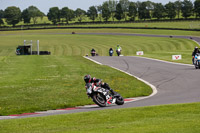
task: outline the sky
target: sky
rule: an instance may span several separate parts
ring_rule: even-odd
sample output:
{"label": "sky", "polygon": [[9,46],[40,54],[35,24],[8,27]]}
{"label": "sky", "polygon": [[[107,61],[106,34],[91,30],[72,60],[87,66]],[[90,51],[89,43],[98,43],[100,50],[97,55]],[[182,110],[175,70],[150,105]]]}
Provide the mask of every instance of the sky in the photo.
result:
{"label": "sky", "polygon": [[[11,6],[15,6],[20,8],[21,10],[22,11],[30,6],[35,6],[41,11],[46,14],[47,14],[50,8],[53,7],[59,7],[59,9],[62,9],[63,7],[67,7],[71,9],[76,10],[78,8],[80,8],[86,11],[88,10],[90,6],[95,6],[102,5],[103,2],[109,0],[0,0],[0,10],[4,10],[8,7]],[[165,4],[169,2],[169,1],[173,2],[177,0],[149,0],[156,3],[161,3]],[[133,2],[140,1],[147,1],[145,0],[128,0]],[[190,0],[193,2],[196,0]]]}

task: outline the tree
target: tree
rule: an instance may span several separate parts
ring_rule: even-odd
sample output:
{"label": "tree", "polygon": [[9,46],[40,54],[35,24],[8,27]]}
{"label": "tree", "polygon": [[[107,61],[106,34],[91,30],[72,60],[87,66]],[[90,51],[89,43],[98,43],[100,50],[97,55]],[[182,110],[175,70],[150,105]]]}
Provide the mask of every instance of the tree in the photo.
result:
{"label": "tree", "polygon": [[33,20],[34,24],[38,23],[37,22],[38,17],[42,17],[44,15],[37,7],[33,6],[29,6],[28,9],[27,9],[30,16]]}
{"label": "tree", "polygon": [[98,16],[100,21],[102,21],[102,12],[103,8],[102,10],[102,5],[98,5],[100,6],[97,6]]}
{"label": "tree", "polygon": [[137,8],[135,3],[134,2],[130,2],[128,13],[128,15],[130,18],[130,20],[134,21],[136,16],[137,16]]}
{"label": "tree", "polygon": [[0,10],[0,27],[3,23],[4,25],[3,17],[4,19],[4,11],[2,10]]}
{"label": "tree", "polygon": [[4,11],[2,10],[0,10],[0,19],[4,18]]}
{"label": "tree", "polygon": [[23,11],[21,15],[22,19],[23,19],[24,23],[30,23],[31,17],[31,16],[28,11],[28,9],[27,9],[23,10]]}
{"label": "tree", "polygon": [[115,15],[116,10],[117,2],[116,0],[109,0],[108,2],[108,6],[111,13],[112,20],[114,21]]}
{"label": "tree", "polygon": [[193,6],[192,2],[188,0],[184,0],[182,3],[182,9],[181,7],[182,15],[182,16],[186,19],[192,15],[193,7]]}
{"label": "tree", "polygon": [[19,22],[21,18],[21,11],[18,7],[12,6],[11,7],[7,7],[5,10],[5,15],[4,13],[5,17],[4,15],[5,19],[6,17],[6,21],[8,24],[12,24],[14,28],[14,26],[18,23],[19,23]]}
{"label": "tree", "polygon": [[4,25],[4,23],[3,19],[0,19],[0,27],[3,23]]}
{"label": "tree", "polygon": [[176,17],[176,11],[175,4],[171,2],[169,2],[169,3],[165,5],[166,12],[166,16],[172,20],[173,19]]}
{"label": "tree", "polygon": [[180,17],[180,15],[182,4],[181,0],[177,0],[176,2],[175,0],[175,4],[174,2],[176,10],[178,15],[178,20]]}
{"label": "tree", "polygon": [[48,13],[47,16],[49,20],[53,22],[53,24],[57,24],[55,23],[60,22],[60,11],[58,7],[54,7],[50,8]]}
{"label": "tree", "polygon": [[123,15],[123,11],[120,3],[118,3],[116,7],[116,10],[115,15],[116,19],[120,21],[121,20]]}
{"label": "tree", "polygon": [[165,10],[164,6],[160,3],[155,3],[154,6],[153,13],[153,17],[158,19],[158,20],[164,17]]}
{"label": "tree", "polygon": [[97,10],[95,6],[91,6],[90,8],[89,6],[89,10],[87,12],[88,15],[91,20],[93,20],[94,23],[94,21],[98,15],[97,12]]}
{"label": "tree", "polygon": [[194,3],[194,10],[196,14],[196,17],[200,17],[200,0],[196,0]]}
{"label": "tree", "polygon": [[127,14],[129,6],[129,2],[130,4],[129,0],[120,0],[119,2],[121,5],[123,12],[123,17],[125,20],[126,22],[127,18]]}
{"label": "tree", "polygon": [[138,10],[138,14],[140,19],[144,19],[144,21],[149,18],[150,18],[150,12],[148,8],[147,10],[147,3],[146,2],[142,2],[139,6]]}
{"label": "tree", "polygon": [[77,19],[78,17],[78,21],[81,22],[82,21],[84,16],[86,15],[86,11],[83,10],[79,8],[78,7],[75,11],[75,15]]}
{"label": "tree", "polygon": [[135,3],[138,10],[139,6],[140,8],[141,3],[142,2],[138,1]]}
{"label": "tree", "polygon": [[65,18],[67,24],[70,23],[68,22],[72,20],[71,19],[75,17],[74,15],[74,11],[68,8],[69,7],[65,7],[61,9],[61,17],[64,18]]}
{"label": "tree", "polygon": [[102,6],[102,16],[106,22],[107,22],[111,15],[111,13],[109,9],[109,5],[108,2],[104,2]]}
{"label": "tree", "polygon": [[150,20],[153,15],[153,11],[155,7],[155,4],[157,4],[148,0],[144,3],[146,3],[146,7],[149,12],[149,13],[150,18],[149,16]]}

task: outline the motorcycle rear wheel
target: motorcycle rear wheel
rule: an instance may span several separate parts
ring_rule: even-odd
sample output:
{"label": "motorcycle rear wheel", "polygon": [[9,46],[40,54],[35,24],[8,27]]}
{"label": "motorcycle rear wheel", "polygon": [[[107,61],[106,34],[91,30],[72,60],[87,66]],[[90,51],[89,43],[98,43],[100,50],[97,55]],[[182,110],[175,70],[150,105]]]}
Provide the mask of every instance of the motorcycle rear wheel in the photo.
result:
{"label": "motorcycle rear wheel", "polygon": [[95,103],[99,106],[101,107],[105,107],[106,105],[106,100],[105,96],[101,93],[95,93],[92,97],[92,98],[94,102]]}

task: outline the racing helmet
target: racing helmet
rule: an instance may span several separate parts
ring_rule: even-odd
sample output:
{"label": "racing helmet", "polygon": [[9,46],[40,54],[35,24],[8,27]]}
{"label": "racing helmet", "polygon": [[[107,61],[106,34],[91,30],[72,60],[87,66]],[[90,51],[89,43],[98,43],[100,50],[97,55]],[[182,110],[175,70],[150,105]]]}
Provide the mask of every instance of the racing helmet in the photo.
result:
{"label": "racing helmet", "polygon": [[85,75],[84,78],[85,83],[89,83],[91,81],[91,77],[88,73],[88,75]]}

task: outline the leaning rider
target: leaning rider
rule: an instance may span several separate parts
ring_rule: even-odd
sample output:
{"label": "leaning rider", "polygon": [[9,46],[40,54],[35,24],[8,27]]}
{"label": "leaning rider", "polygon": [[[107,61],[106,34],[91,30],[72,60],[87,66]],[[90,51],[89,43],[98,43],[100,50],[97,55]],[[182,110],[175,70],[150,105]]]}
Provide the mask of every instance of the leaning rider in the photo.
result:
{"label": "leaning rider", "polygon": [[194,58],[197,53],[200,53],[199,48],[197,47],[195,47],[193,52],[192,55],[193,56],[192,61],[194,65]]}
{"label": "leaning rider", "polygon": [[84,80],[86,84],[89,83],[94,83],[95,86],[105,88],[103,89],[108,89],[112,94],[116,94],[115,93],[110,87],[107,83],[102,82],[102,80],[100,79],[96,79],[95,77],[91,78],[91,77],[89,74],[84,76]]}

